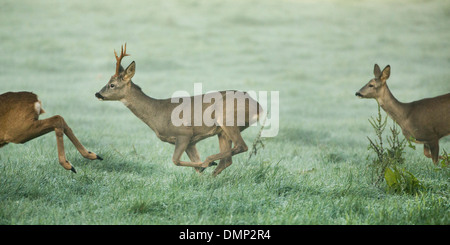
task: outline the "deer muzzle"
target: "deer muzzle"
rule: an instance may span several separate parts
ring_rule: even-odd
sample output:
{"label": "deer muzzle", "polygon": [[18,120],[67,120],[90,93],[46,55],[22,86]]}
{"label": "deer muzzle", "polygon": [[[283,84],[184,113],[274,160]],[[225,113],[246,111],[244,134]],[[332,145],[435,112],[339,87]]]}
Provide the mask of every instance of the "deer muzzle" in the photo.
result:
{"label": "deer muzzle", "polygon": [[104,98],[101,94],[97,92],[95,95],[95,97],[96,97],[100,100],[104,100]]}

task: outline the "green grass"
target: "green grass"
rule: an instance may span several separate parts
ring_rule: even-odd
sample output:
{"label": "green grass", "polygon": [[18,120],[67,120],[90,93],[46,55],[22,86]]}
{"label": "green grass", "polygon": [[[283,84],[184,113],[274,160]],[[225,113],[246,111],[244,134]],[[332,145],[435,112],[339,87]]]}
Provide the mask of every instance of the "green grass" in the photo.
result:
{"label": "green grass", "polygon": [[[105,157],[103,161],[91,161],[83,159],[65,137],[66,154],[79,173],[73,174],[58,165],[54,132],[22,145],[8,145],[0,150],[0,224],[450,224],[449,170],[435,168],[430,159],[424,158],[422,147],[406,150],[406,168],[424,184],[424,190],[418,195],[390,194],[370,184],[367,157],[368,136],[374,137],[368,118],[378,113],[375,100],[359,100],[353,94],[373,77],[373,64],[391,65],[392,73],[388,83],[394,95],[403,102],[450,92],[450,48],[449,44],[450,6],[448,1],[218,1],[144,1],[131,3],[106,1],[1,1],[0,6],[0,92],[27,90],[38,94],[47,113],[42,116],[62,115],[85,147]],[[214,179],[209,168],[201,176],[190,168],[178,167],[172,163],[173,146],[159,141],[152,131],[119,102],[99,102],[94,96],[114,72],[115,62],[113,54],[125,41],[132,56],[124,59],[124,65],[136,60],[137,70],[133,79],[148,95],[158,98],[169,98],[175,90],[183,90],[193,93],[193,83],[202,82],[204,91],[231,89],[262,91],[280,91],[280,131],[277,137],[264,139],[265,148],[247,162],[248,154],[236,155],[232,165]],[[214,137],[197,144],[202,158],[218,152],[218,140]],[[250,146],[259,129],[253,126],[242,134]],[[441,147],[450,152],[449,137],[441,139]]]}

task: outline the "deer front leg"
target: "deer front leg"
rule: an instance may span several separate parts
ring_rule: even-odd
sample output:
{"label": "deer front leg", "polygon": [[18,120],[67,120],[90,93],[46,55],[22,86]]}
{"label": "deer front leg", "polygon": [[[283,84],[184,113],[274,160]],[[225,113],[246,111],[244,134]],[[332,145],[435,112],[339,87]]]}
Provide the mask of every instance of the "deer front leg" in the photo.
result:
{"label": "deer front leg", "polygon": [[[189,158],[190,158],[191,162],[197,162],[197,163],[201,162],[200,156],[197,150],[195,145],[189,144],[186,149],[185,151]],[[195,167],[195,169],[198,173],[202,173],[205,169],[206,168],[200,167]]]}
{"label": "deer front leg", "polygon": [[[178,136],[176,139],[175,145],[175,149],[174,154],[172,160],[175,165],[180,166],[185,166],[199,168],[203,169],[210,166],[214,165],[218,165],[214,163],[211,163],[205,166],[204,167],[202,163],[199,159],[198,153],[197,151],[196,156],[193,152],[192,146],[190,146],[190,141],[191,137],[185,136]],[[188,156],[191,154],[195,157],[193,158],[198,160],[198,162],[194,162],[196,161],[191,159],[192,162],[188,162],[182,161],[180,160],[182,155],[184,151],[189,151]],[[195,151],[196,152],[196,148]]]}
{"label": "deer front leg", "polygon": [[[178,136],[176,139],[175,145],[175,149],[172,160],[175,165],[180,166],[184,166],[195,167],[197,168],[202,167],[202,163],[200,161],[198,162],[188,162],[182,161],[180,160],[182,155],[187,149],[190,143],[190,141],[191,137],[187,136]],[[191,161],[193,161],[192,158]]]}

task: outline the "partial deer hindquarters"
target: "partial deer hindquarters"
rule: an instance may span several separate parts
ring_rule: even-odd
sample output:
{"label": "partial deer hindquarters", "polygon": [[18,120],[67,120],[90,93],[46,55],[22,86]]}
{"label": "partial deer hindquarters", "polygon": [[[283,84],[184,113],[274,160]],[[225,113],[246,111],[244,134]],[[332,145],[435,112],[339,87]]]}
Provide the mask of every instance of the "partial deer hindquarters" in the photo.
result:
{"label": "partial deer hindquarters", "polygon": [[45,112],[40,101],[36,95],[30,92],[8,92],[0,95],[0,147],[10,143],[22,144],[37,137],[41,136],[52,131],[55,131],[57,142],[57,147],[59,163],[66,169],[76,172],[75,168],[66,159],[64,150],[63,137],[64,133],[68,137],[83,157],[93,160],[96,159],[102,160],[102,158],[94,153],[87,151],[75,136],[70,128],[66,123],[63,117],[57,115],[47,119],[39,120],[39,115]]}

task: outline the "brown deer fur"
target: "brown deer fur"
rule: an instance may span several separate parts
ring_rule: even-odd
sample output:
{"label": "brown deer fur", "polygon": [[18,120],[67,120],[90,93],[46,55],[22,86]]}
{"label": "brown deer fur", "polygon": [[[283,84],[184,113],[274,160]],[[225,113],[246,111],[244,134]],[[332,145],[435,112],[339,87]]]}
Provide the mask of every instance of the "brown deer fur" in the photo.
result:
{"label": "brown deer fur", "polygon": [[30,92],[8,92],[0,95],[0,148],[9,143],[21,144],[55,130],[57,141],[58,157],[61,165],[66,169],[76,172],[75,168],[66,160],[63,141],[63,133],[69,138],[83,157],[93,160],[98,159],[102,160],[102,158],[94,153],[87,151],[74,135],[72,131],[66,123],[63,117],[57,115],[47,119],[39,120],[39,115],[44,113],[41,102],[35,94]]}

